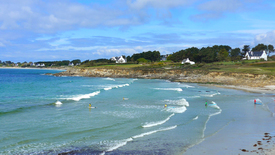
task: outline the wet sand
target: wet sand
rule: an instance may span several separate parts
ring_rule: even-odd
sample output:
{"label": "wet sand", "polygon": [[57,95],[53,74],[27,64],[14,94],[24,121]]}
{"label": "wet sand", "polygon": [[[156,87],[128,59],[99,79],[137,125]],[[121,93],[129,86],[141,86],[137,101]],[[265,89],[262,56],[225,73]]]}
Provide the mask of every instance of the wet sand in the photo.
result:
{"label": "wet sand", "polygon": [[[271,131],[269,130],[265,133],[261,133],[255,134],[247,133],[243,135],[230,134],[226,135],[226,133],[232,132],[229,128],[236,130],[242,130],[240,126],[236,128],[230,127],[231,125],[226,129],[221,131],[212,137],[209,137],[199,144],[193,147],[188,149],[184,154],[186,155],[207,154],[217,155],[220,154],[250,154],[275,155],[275,131]],[[198,84],[207,87],[217,87],[229,89],[235,89],[244,91],[252,93],[271,94],[275,95],[275,85],[271,85],[262,87],[236,86],[232,85],[226,85],[204,84]],[[269,123],[274,123],[273,121]],[[274,107],[275,109],[275,104]]]}
{"label": "wet sand", "polygon": [[233,89],[242,90],[247,92],[258,93],[274,94],[275,94],[275,85],[270,85],[262,87],[257,87],[241,86],[228,85],[224,85],[208,84],[201,84],[199,85],[208,86],[213,86],[223,88]]}

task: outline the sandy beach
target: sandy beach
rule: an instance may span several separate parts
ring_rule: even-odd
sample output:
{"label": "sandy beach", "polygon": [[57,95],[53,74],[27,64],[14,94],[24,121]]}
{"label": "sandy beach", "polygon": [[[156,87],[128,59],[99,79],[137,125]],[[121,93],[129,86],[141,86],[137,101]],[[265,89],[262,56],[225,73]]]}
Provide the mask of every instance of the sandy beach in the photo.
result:
{"label": "sandy beach", "polygon": [[[274,155],[275,153],[275,132],[273,131],[266,131],[266,133],[260,133],[257,135],[252,135],[248,136],[248,132],[247,135],[240,137],[240,141],[243,141],[244,145],[239,146],[239,150],[238,154],[253,154]],[[231,132],[228,130],[226,131],[221,131],[214,136],[206,139],[201,143],[187,150],[184,154],[190,155],[201,154],[216,154],[223,153],[230,154],[231,150],[232,148],[232,150],[236,148],[236,146],[230,142],[225,142],[219,143],[220,139],[220,134],[222,135],[223,132]],[[229,89],[234,89],[252,93],[269,94],[275,94],[275,85],[270,85],[262,87],[237,86],[232,85],[228,85],[206,84],[198,84],[200,85],[208,87],[217,87]],[[254,141],[245,141],[246,137],[248,138],[246,139],[253,137]],[[228,140],[229,139],[233,137],[227,136]],[[211,148],[214,144],[216,148]],[[275,103],[274,105],[274,111],[275,109]]]}
{"label": "sandy beach", "polygon": [[269,85],[262,87],[252,87],[246,86],[242,85],[244,86],[229,85],[225,85],[209,84],[201,84],[199,85],[206,86],[212,86],[224,88],[233,89],[242,90],[247,92],[258,93],[274,94],[275,92],[275,85]]}

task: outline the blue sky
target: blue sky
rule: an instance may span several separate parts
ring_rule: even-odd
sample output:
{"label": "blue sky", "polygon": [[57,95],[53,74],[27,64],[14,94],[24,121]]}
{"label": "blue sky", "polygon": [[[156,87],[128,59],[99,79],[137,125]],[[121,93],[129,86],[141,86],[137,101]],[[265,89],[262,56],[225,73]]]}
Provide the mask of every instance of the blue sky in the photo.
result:
{"label": "blue sky", "polygon": [[169,1],[165,0],[103,0],[99,1],[87,0],[8,0],[0,0],[0,60],[4,61],[27,62],[62,60],[70,60],[79,59],[83,61],[88,59],[91,60],[102,58],[110,58],[114,56],[126,55],[126,56],[145,51],[159,50],[161,54],[167,54],[191,47],[204,47],[216,45],[228,45],[234,48],[242,48],[244,44],[253,47],[260,43],[275,45],[275,1],[267,0],[173,0]]}

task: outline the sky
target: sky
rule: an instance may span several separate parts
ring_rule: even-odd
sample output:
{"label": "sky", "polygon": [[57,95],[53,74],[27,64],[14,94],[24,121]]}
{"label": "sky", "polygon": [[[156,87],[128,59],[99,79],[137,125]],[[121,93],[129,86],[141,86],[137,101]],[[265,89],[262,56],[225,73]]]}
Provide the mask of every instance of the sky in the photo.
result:
{"label": "sky", "polygon": [[162,0],[56,0],[0,0],[0,60],[4,61],[23,62],[51,61],[70,60],[80,59],[81,61],[98,59],[103,58],[109,59],[114,56],[119,56],[123,55],[128,56],[138,53],[157,50],[163,55],[172,53],[186,48],[195,47],[199,48],[216,45],[228,45],[233,48],[243,48],[244,45],[250,45],[251,48],[261,43],[275,46],[275,1],[271,0]]}

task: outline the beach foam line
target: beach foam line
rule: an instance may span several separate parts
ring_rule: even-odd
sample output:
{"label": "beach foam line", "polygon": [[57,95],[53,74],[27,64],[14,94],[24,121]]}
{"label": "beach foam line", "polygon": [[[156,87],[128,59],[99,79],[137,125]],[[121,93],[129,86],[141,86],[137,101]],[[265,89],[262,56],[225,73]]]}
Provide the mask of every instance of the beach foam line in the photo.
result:
{"label": "beach foam line", "polygon": [[177,126],[176,124],[175,126],[173,126],[165,128],[161,128],[157,130],[155,130],[148,132],[143,133],[132,137],[134,139],[143,137],[149,135],[159,132],[164,131],[175,129]]}
{"label": "beach foam line", "polygon": [[98,95],[100,92],[101,91],[95,91],[97,92],[89,93],[90,94],[77,95],[74,97],[70,98],[66,98],[66,100],[70,100],[79,101],[82,99],[87,99],[94,96]]}
{"label": "beach foam line", "polygon": [[163,124],[169,120],[173,115],[174,117],[174,113],[172,114],[169,116],[167,116],[169,117],[164,120],[156,122],[144,123],[146,124],[141,127],[146,128],[156,126]]}
{"label": "beach foam line", "polygon": [[162,90],[175,91],[180,91],[178,92],[184,91],[180,88],[153,88],[157,90]]}
{"label": "beach foam line", "polygon": [[113,151],[117,149],[118,149],[118,148],[123,146],[127,144],[127,142],[134,140],[132,138],[128,138],[128,139],[121,140],[119,141],[115,141],[112,147],[111,145],[110,148],[105,151],[107,152]]}
{"label": "beach foam line", "polygon": [[[165,128],[161,128],[157,130],[155,130],[148,132],[137,135],[126,139],[115,141],[107,142],[108,143],[109,147],[107,150],[102,153],[103,154],[105,154],[105,152],[110,152],[115,150],[121,147],[126,145],[129,142],[135,140],[133,139],[144,137],[144,136],[153,134],[158,132],[170,130],[174,129],[178,126],[176,125],[174,126],[173,126]],[[106,145],[105,142],[100,142],[100,145]]]}

